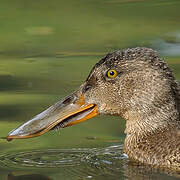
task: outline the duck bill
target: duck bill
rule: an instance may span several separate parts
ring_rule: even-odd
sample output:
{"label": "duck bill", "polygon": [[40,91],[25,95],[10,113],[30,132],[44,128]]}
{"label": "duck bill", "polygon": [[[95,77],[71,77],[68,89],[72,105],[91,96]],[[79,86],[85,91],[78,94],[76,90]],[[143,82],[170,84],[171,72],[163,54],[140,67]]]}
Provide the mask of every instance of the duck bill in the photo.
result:
{"label": "duck bill", "polygon": [[13,139],[19,139],[36,137],[41,135],[51,130],[56,129],[62,128],[74,125],[96,116],[98,113],[96,104],[90,104],[86,103],[82,94],[75,93],[71,95],[53,105],[46,110],[36,116],[32,119],[23,124],[17,128],[18,129],[13,130],[8,134],[7,139],[9,141]]}

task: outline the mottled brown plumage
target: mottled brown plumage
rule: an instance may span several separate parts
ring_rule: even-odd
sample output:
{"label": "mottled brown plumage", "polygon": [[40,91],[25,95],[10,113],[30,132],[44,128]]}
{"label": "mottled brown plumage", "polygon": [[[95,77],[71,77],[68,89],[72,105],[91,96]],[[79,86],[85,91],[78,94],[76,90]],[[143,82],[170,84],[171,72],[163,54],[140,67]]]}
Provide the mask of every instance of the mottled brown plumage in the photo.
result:
{"label": "mottled brown plumage", "polygon": [[[167,64],[160,58],[156,52],[148,48],[134,48],[118,51],[109,54],[98,62],[94,67],[82,88],[89,87],[84,90],[84,94],[86,102],[91,103],[96,103],[98,106],[98,111],[103,114],[119,115],[126,120],[126,137],[124,145],[124,152],[128,155],[130,159],[155,166],[168,168],[180,171],[180,87]],[[118,76],[114,79],[110,79],[106,76],[106,72],[110,69],[114,69],[118,71]]]}

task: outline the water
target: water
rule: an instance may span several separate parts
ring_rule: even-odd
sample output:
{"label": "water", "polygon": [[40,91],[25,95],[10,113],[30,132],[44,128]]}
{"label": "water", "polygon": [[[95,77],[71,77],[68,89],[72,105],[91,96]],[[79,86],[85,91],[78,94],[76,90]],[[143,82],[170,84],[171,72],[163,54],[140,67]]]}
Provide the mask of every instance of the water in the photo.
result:
{"label": "water", "polygon": [[[81,0],[73,1],[56,1],[40,0],[36,2],[32,1],[16,0],[13,1],[8,0],[0,2],[0,84],[0,128],[1,126],[0,137],[6,136],[8,132],[41,111],[78,88],[81,83],[85,80],[90,70],[97,61],[108,52],[122,48],[141,46],[154,47],[164,57],[170,66],[174,70],[176,78],[180,80],[180,25],[179,21],[180,17],[180,2],[177,0],[150,0],[146,1],[132,0],[127,1],[123,0],[94,0],[85,2]],[[40,137],[24,140],[15,140],[11,142],[7,142],[1,138],[0,143],[0,179],[5,180],[17,180],[28,179],[32,180],[36,179],[41,180],[49,179],[53,180],[62,179],[112,179],[177,179],[176,174],[169,174],[144,166],[140,166],[136,164],[129,162],[122,152],[122,147],[125,136],[124,134],[125,122],[118,117],[104,116],[99,116],[81,124],[58,131],[52,131]]]}
{"label": "water", "polygon": [[[132,177],[135,179],[151,178],[164,179],[171,179],[173,175],[166,175],[162,172],[158,170],[152,169],[146,165],[146,167],[135,164],[129,163],[127,156],[122,153],[122,145],[117,145],[104,148],[90,148],[62,149],[52,149],[41,151],[37,150],[37,151],[22,152],[7,154],[0,157],[0,162],[4,168],[9,167],[13,168],[15,170],[9,173],[8,175],[14,178],[25,178],[33,179],[35,176],[38,180],[39,176],[44,180],[47,178],[52,177],[52,179],[56,179],[60,178],[65,179],[115,179],[113,178],[122,179],[132,179]],[[32,174],[28,172],[38,172],[38,174]],[[26,169],[26,171],[21,172],[20,169]],[[173,177],[173,179],[179,179],[177,178]]]}

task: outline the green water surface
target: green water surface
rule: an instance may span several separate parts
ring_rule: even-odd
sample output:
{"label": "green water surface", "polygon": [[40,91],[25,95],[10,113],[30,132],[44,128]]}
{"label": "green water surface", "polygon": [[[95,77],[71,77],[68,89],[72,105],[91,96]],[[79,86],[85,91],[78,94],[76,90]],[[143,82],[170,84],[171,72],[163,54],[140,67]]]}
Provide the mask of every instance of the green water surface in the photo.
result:
{"label": "green water surface", "polygon": [[[0,137],[6,137],[8,132],[34,116],[62,98],[77,89],[86,78],[94,64],[103,57],[106,53],[123,48],[141,46],[151,47],[155,49],[165,58],[169,65],[173,70],[177,79],[180,79],[180,0],[85,0],[54,0],[50,1],[46,0],[31,1],[19,0],[0,0]],[[177,179],[176,175],[171,175],[155,170],[147,170],[148,168],[131,164],[122,154],[122,147],[125,136],[124,134],[125,124],[124,120],[117,117],[107,116],[98,116],[79,125],[57,131],[51,131],[40,137],[23,140],[15,140],[10,143],[0,138],[0,180],[46,180],[73,179],[71,180],[99,179]]]}

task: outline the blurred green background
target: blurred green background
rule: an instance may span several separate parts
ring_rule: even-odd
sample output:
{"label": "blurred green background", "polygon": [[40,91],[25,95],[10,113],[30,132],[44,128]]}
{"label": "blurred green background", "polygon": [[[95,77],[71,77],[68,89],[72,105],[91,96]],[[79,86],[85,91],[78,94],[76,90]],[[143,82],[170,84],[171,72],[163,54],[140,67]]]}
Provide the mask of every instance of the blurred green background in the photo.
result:
{"label": "blurred green background", "polygon": [[[180,79],[180,0],[74,0],[55,0],[51,1],[47,0],[30,1],[20,0],[1,0],[0,3],[0,129],[1,127],[0,136],[5,138],[8,132],[32,117],[54,103],[78,88],[88,75],[94,64],[103,57],[106,53],[123,48],[142,46],[150,47],[158,51],[161,56],[165,58],[169,65],[174,71],[176,78]],[[38,138],[8,142],[2,139],[0,141],[0,151],[1,155],[9,153],[30,150],[54,148],[83,148],[102,147],[116,143],[122,144],[124,137],[123,130],[124,132],[125,122],[116,117],[106,116],[100,116],[75,126],[59,131],[50,132]],[[0,173],[5,178],[8,173],[2,170]]]}

